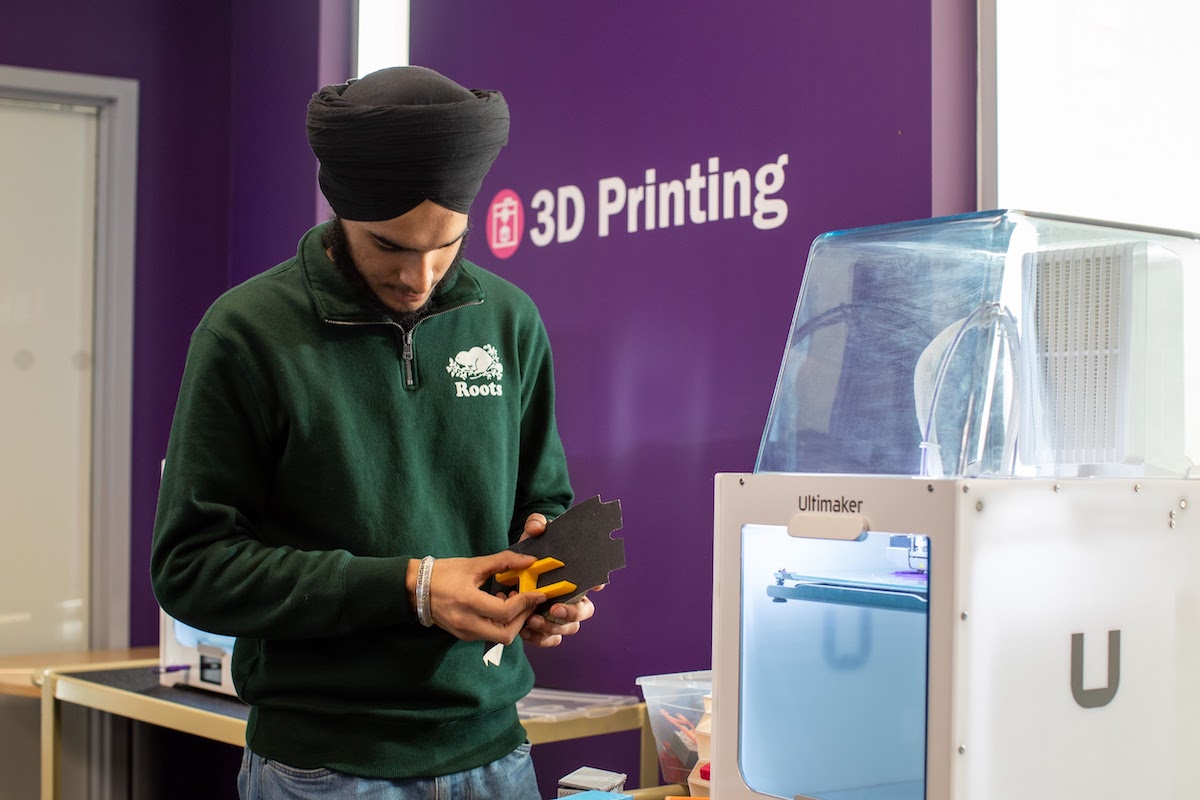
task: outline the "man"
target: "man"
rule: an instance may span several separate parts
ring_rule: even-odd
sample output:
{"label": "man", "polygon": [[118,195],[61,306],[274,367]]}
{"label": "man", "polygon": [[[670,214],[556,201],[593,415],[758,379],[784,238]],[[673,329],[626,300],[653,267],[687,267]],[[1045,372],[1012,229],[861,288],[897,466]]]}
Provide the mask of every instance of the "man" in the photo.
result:
{"label": "man", "polygon": [[[552,606],[545,617],[531,613],[546,597],[538,592],[494,596],[483,590],[492,575],[533,563],[505,548],[544,531],[546,520],[565,511],[573,498],[555,419],[552,362],[546,333],[532,301],[518,288],[463,259],[471,201],[508,135],[508,109],[500,93],[466,89],[429,69],[401,66],[319,91],[308,106],[308,139],[320,163],[320,185],[337,217],[302,237],[295,257],[227,292],[207,312],[192,337],[170,437],[156,521],[152,559],[153,586],[165,612],[196,628],[237,636],[232,669],[237,692],[251,707],[239,792],[249,798],[538,797],[527,745],[514,706],[534,682],[520,642],[553,647],[594,613],[590,600]],[[498,666],[482,658],[493,642],[505,645]]]}

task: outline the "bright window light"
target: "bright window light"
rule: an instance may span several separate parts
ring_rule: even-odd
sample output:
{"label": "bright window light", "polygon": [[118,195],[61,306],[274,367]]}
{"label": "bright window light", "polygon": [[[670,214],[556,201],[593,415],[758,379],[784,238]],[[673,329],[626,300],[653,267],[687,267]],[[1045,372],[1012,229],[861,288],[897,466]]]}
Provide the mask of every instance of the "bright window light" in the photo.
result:
{"label": "bright window light", "polygon": [[379,69],[409,64],[409,0],[358,0],[358,11],[356,39],[357,44],[356,51],[357,55],[356,76],[361,76]]}
{"label": "bright window light", "polygon": [[[995,15],[995,122],[994,197],[982,196],[984,206],[1024,209],[1200,232],[1200,162],[1195,143],[1200,124],[1200,66],[1195,44],[1200,37],[1200,4],[1167,0],[991,0]],[[988,168],[987,153],[981,151],[981,164]],[[981,176],[981,187],[990,186],[986,176]],[[981,53],[986,53],[988,44],[981,39]]]}

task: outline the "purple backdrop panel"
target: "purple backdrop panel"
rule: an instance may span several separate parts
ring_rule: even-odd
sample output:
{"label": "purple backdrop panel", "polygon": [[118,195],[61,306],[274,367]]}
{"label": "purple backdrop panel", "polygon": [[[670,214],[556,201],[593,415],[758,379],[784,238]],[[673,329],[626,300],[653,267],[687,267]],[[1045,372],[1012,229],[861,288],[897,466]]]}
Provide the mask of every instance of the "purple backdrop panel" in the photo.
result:
{"label": "purple backdrop panel", "polygon": [[[531,654],[541,686],[636,695],[636,676],[707,668],[711,663],[712,475],[718,471],[752,470],[810,243],[824,231],[931,216],[930,3],[647,2],[482,4],[459,0],[413,0],[411,62],[432,67],[471,87],[502,90],[512,109],[511,137],[475,203],[470,257],[527,289],[543,311],[555,352],[560,424],[578,498],[622,499],[627,566],[595,600],[598,611],[581,635],[555,649]],[[583,761],[577,751],[539,776],[562,774]],[[635,775],[636,765],[626,761],[617,768]]]}

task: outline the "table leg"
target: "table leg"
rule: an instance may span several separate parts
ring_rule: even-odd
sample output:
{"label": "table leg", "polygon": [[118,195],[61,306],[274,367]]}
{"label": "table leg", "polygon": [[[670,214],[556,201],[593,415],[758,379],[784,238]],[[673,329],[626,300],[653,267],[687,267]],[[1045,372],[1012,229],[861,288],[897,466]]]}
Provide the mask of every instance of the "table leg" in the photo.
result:
{"label": "table leg", "polygon": [[643,788],[657,786],[659,782],[659,763],[657,753],[657,744],[650,724],[650,720],[646,705],[642,703],[641,712],[641,742],[639,786]]}
{"label": "table leg", "polygon": [[42,682],[41,717],[41,800],[57,800],[56,780],[61,739],[61,711],[55,696],[56,678],[52,671],[46,669]]}

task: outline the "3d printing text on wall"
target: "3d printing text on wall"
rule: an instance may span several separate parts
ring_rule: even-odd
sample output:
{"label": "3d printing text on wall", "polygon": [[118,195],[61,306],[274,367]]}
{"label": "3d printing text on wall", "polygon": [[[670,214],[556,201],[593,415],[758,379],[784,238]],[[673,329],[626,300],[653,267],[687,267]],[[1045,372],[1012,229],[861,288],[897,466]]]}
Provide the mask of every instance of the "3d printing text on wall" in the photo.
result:
{"label": "3d printing text on wall", "polygon": [[[660,177],[656,168],[646,168],[643,182],[631,184],[619,175],[599,179],[594,193],[596,214],[593,231],[601,239],[623,229],[628,234],[749,217],[755,229],[766,231],[780,227],[788,217],[787,201],[777,195],[784,185],[789,155],[784,153],[753,171],[741,167],[723,170],[718,156],[691,164],[687,176]],[[586,196],[578,185],[566,185],[536,190],[528,207],[532,213],[529,241],[537,247],[574,242],[587,228],[589,216]],[[518,193],[505,188],[494,196],[487,211],[486,232],[489,247],[495,256],[503,259],[512,256],[521,244],[527,212]]]}

